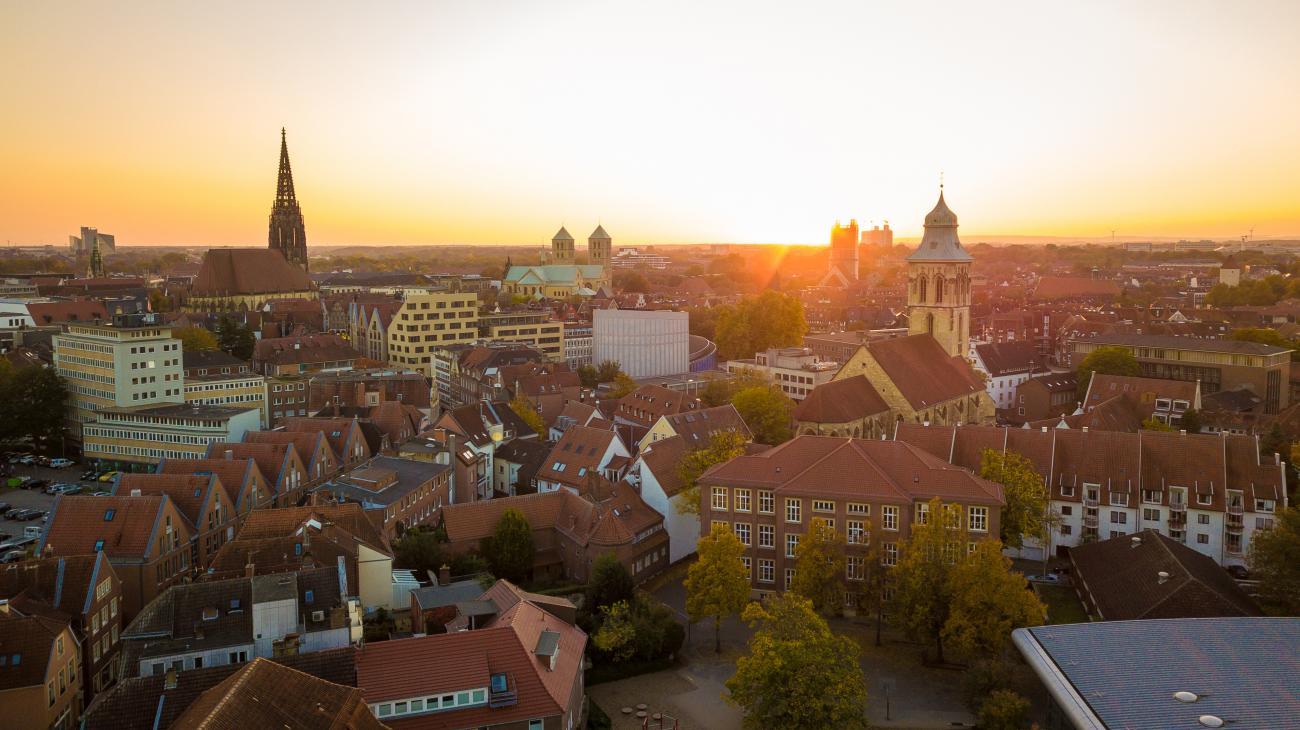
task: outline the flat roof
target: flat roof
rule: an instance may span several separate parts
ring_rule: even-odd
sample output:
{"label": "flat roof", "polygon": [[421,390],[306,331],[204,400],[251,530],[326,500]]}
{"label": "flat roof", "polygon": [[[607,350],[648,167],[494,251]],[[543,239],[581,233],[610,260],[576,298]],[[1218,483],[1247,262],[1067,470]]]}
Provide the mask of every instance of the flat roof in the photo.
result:
{"label": "flat roof", "polygon": [[107,413],[125,415],[135,415],[159,417],[226,419],[250,411],[260,411],[258,407],[240,408],[201,404],[194,402],[185,403],[105,408],[100,409],[95,413]]}
{"label": "flat roof", "polygon": [[1290,352],[1290,349],[1252,342],[1222,339],[1160,335],[1130,334],[1111,334],[1107,335],[1097,335],[1081,338],[1077,341],[1098,344],[1116,344],[1120,345],[1232,353],[1237,354],[1274,355]]}
{"label": "flat roof", "polygon": [[[1200,721],[1205,716],[1222,719],[1224,726],[1237,730],[1293,727],[1300,716],[1300,691],[1296,691],[1300,668],[1300,618],[1232,617],[1097,622],[1045,626],[1014,630],[1013,641],[1074,727],[1103,729],[1156,728],[1163,730],[1202,730],[1215,725]],[[1175,693],[1192,693],[1180,700]]]}

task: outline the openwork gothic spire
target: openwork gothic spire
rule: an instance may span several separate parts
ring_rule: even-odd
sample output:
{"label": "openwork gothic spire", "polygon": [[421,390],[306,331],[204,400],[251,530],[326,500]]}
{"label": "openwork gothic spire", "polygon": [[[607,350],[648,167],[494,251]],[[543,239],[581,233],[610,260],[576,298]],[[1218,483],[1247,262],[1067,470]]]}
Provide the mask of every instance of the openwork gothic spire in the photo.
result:
{"label": "openwork gothic spire", "polygon": [[305,222],[296,197],[287,147],[286,132],[282,127],[282,135],[276,197],[270,217],[269,228],[269,247],[282,253],[289,262],[296,264],[306,270],[308,265],[306,247]]}

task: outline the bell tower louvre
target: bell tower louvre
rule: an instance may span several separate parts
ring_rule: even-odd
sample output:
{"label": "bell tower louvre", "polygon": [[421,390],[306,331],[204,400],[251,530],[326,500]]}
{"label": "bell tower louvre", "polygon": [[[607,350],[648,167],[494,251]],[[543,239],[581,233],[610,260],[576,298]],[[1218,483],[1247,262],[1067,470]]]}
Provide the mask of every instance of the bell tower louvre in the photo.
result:
{"label": "bell tower louvre", "polygon": [[279,251],[289,262],[298,265],[305,271],[308,267],[304,219],[295,192],[284,127],[282,135],[276,196],[269,219],[269,248]]}

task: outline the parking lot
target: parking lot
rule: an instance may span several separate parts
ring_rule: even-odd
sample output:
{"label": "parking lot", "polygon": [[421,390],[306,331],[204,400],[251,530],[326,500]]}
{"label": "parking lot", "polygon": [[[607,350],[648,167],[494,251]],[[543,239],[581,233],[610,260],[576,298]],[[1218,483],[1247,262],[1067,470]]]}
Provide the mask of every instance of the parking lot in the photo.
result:
{"label": "parking lot", "polygon": [[[14,508],[38,509],[48,513],[56,498],[40,489],[11,488],[7,486],[8,478],[27,476],[34,480],[43,480],[49,483],[76,483],[82,486],[85,494],[101,489],[107,491],[112,485],[78,481],[80,476],[86,469],[81,463],[62,469],[16,464],[11,466],[12,472],[10,477],[0,478],[0,502],[10,505],[4,511]],[[6,519],[0,511],[0,534],[6,535],[0,542],[6,542],[23,538],[27,527],[43,528],[46,522],[43,518],[25,521]]]}

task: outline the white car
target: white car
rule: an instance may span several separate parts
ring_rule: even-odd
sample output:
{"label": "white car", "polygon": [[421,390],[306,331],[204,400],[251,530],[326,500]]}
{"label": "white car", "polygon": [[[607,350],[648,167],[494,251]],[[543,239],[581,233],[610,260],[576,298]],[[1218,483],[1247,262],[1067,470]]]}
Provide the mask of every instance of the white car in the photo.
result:
{"label": "white car", "polygon": [[55,458],[50,461],[49,466],[50,468],[61,469],[72,466],[75,462],[69,459],[63,458]]}

